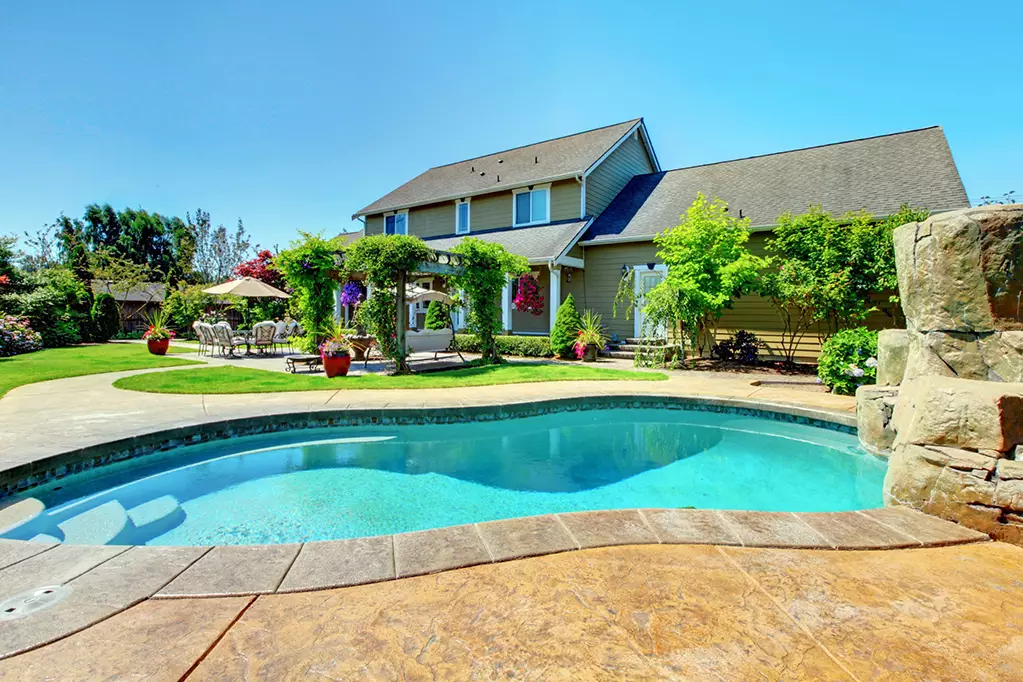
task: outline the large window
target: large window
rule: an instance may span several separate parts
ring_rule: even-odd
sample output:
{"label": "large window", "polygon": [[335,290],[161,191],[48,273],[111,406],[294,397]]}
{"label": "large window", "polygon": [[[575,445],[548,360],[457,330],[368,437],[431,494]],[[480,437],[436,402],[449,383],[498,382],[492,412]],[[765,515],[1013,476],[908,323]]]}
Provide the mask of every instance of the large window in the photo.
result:
{"label": "large window", "polygon": [[549,220],[550,190],[549,186],[515,191],[513,198],[513,224],[517,226],[543,223]]}
{"label": "large window", "polygon": [[402,212],[385,216],[385,234],[395,234],[408,235],[408,211]]}
{"label": "large window", "polygon": [[455,232],[458,236],[470,233],[470,201],[467,199],[456,204],[456,221]]}

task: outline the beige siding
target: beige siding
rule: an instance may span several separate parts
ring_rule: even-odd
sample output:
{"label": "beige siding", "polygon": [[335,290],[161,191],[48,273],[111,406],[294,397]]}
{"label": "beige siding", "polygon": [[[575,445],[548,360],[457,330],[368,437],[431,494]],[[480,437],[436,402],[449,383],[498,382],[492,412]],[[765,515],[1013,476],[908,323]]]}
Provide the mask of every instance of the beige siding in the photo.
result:
{"label": "beige siding", "polygon": [[[567,268],[562,268],[562,279],[561,288],[562,300],[572,293],[576,306],[580,313],[589,308],[586,296],[586,271],[573,268],[571,271],[572,275],[572,281],[568,283],[566,272]],[[594,311],[600,313],[602,311]]]}
{"label": "beige siding", "polygon": [[581,200],[581,183],[573,179],[552,183],[551,192],[551,221],[571,220],[580,218]]}
{"label": "beige siding", "polygon": [[424,238],[450,235],[454,233],[455,225],[455,206],[452,201],[420,208],[409,209],[409,234]]}
{"label": "beige siding", "polygon": [[[508,191],[493,194],[477,196],[471,199],[470,217],[470,231],[479,231],[507,227],[512,224],[512,194]],[[451,233],[453,234],[455,228],[452,224]]]}
{"label": "beige siding", "polygon": [[620,339],[634,336],[634,320],[631,314],[627,320],[624,310],[619,310],[617,318],[612,315],[614,298],[621,278],[623,264],[630,266],[651,262],[661,262],[656,256],[657,249],[652,242],[636,242],[594,247],[586,247],[585,252],[585,306],[602,315],[604,324],[608,331],[617,335]]}
{"label": "beige siding", "polygon": [[365,235],[367,236],[379,234],[383,234],[384,230],[384,224],[383,215],[367,216],[365,220]]}
{"label": "beige siding", "polygon": [[[509,190],[471,198],[470,219],[470,230],[477,231],[510,227],[513,219],[512,212],[513,193]],[[409,209],[409,234],[424,238],[451,235],[455,234],[455,205],[452,200],[426,206]],[[575,179],[553,183],[551,189],[551,221],[575,219],[579,218],[581,186]],[[374,215],[366,218],[366,235],[382,234],[384,229],[383,215]]]}
{"label": "beige siding", "polygon": [[640,141],[637,134],[633,134],[626,140],[594,170],[586,177],[586,215],[597,217],[609,204],[614,198],[635,175],[651,173],[655,170],[644,145]]}

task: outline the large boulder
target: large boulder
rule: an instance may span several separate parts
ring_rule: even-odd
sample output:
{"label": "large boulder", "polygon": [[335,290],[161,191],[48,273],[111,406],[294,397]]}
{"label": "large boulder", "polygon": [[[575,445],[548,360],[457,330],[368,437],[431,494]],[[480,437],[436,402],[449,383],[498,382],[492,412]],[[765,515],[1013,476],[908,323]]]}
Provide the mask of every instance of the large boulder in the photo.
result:
{"label": "large boulder", "polygon": [[[1023,331],[996,332],[953,332],[937,331],[923,332],[907,330],[907,358],[902,380],[906,381],[922,376],[932,375],[954,377],[982,381],[1011,382],[1023,382]],[[884,363],[879,357],[879,377]]]}
{"label": "large boulder", "polygon": [[933,376],[924,376],[904,382],[899,392],[899,399],[893,418],[893,426],[897,435],[894,444],[941,445],[978,451],[985,450],[1007,453],[1023,440],[1023,383],[998,383]]}
{"label": "large boulder", "polygon": [[902,382],[906,369],[909,352],[910,334],[909,330],[895,329],[886,329],[879,332],[878,337],[877,376],[876,383],[880,386],[897,386]]}
{"label": "large boulder", "polygon": [[888,457],[896,435],[892,423],[892,419],[898,396],[898,388],[864,385],[857,388],[856,397],[857,431],[860,444],[867,451],[879,456]]}
{"label": "large boulder", "polygon": [[984,332],[1002,329],[1019,329],[1023,320],[1020,300],[1023,295],[1023,205],[979,207],[935,215],[921,223],[910,223],[895,229],[894,236],[900,296],[909,329],[925,332],[934,331]]}

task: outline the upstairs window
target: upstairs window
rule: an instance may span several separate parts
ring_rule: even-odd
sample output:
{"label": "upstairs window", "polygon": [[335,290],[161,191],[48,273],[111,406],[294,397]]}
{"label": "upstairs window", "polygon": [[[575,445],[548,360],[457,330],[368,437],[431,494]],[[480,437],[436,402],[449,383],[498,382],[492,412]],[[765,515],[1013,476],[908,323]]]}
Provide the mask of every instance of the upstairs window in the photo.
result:
{"label": "upstairs window", "polygon": [[455,234],[460,235],[469,234],[470,230],[470,201],[466,199],[456,203],[456,217]]}
{"label": "upstairs window", "polygon": [[550,196],[550,185],[530,189],[516,190],[513,196],[513,225],[518,226],[545,223],[549,220]]}
{"label": "upstairs window", "polygon": [[398,213],[385,216],[385,234],[390,235],[395,234],[408,235],[408,211]]}

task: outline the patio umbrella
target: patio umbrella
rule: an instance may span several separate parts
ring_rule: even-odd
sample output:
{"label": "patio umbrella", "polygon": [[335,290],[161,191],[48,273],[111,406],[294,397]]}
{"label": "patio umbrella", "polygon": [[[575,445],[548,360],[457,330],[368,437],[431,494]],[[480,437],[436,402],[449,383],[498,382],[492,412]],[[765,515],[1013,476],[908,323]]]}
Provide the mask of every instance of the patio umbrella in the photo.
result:
{"label": "patio umbrella", "polygon": [[272,297],[285,299],[290,298],[290,295],[257,279],[247,276],[239,279],[233,280],[204,289],[205,294],[223,295],[227,294],[249,298],[261,298]]}

